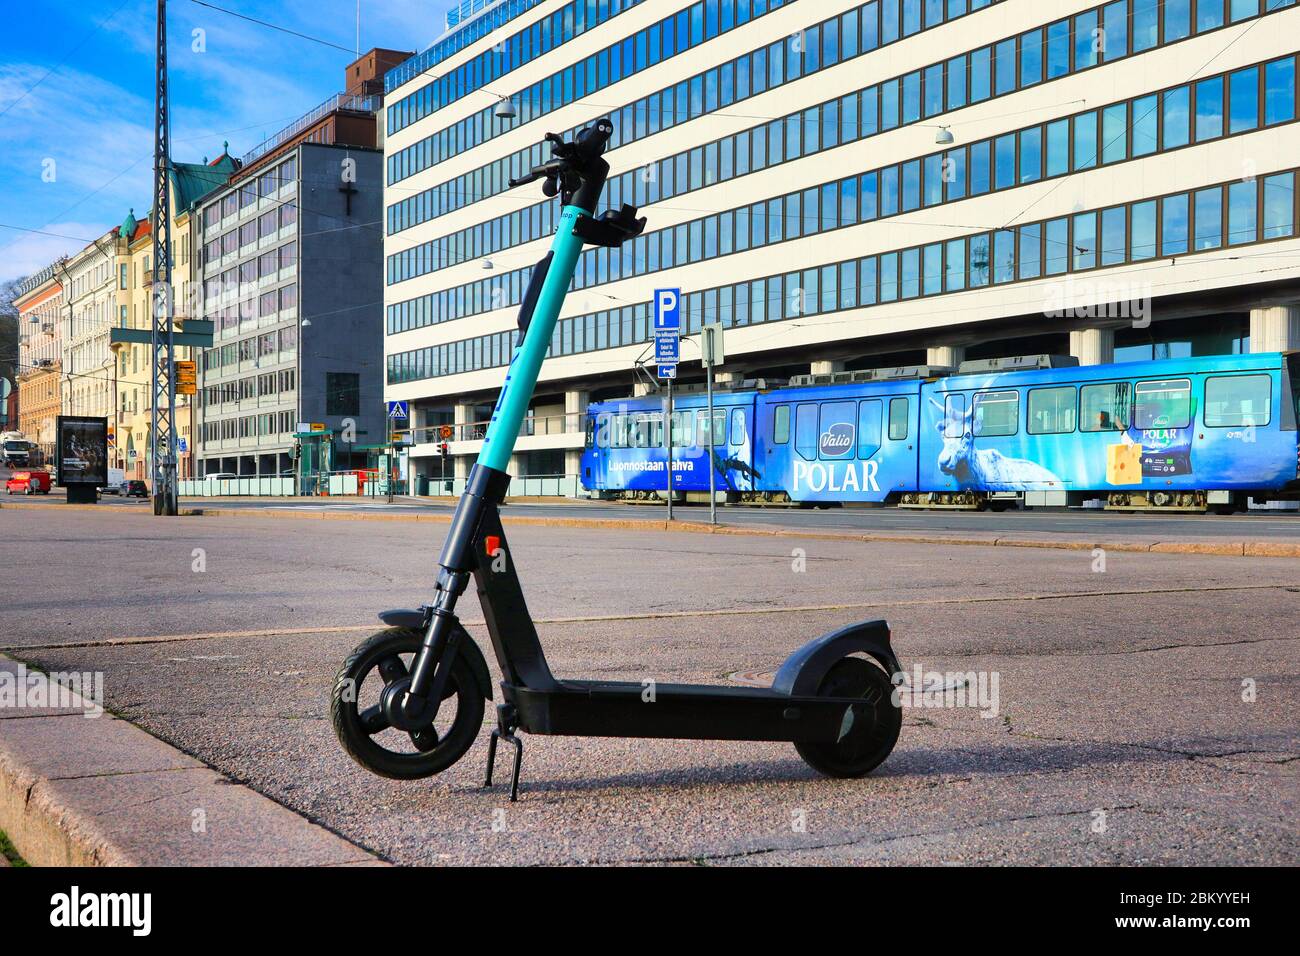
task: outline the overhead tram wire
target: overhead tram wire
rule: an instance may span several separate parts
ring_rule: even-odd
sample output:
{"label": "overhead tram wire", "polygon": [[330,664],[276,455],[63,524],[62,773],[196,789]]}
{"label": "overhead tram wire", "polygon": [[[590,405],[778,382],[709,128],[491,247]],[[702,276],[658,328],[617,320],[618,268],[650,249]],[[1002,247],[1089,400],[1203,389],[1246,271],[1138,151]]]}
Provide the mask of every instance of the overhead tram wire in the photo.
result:
{"label": "overhead tram wire", "polygon": [[307,34],[225,8],[203,0],[190,0],[195,4],[248,22],[345,52],[353,56],[357,55],[353,49],[332,42],[325,39]]}

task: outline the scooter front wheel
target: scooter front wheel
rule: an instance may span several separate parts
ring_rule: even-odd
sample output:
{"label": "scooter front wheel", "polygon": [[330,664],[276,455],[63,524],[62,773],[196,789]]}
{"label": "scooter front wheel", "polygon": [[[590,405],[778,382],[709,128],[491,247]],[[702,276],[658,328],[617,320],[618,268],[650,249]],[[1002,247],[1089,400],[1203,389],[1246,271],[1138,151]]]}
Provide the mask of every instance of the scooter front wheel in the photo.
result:
{"label": "scooter front wheel", "polygon": [[409,628],[391,628],[375,634],[358,646],[342,665],[334,683],[330,713],[336,734],[345,751],[359,764],[378,775],[396,779],[416,779],[436,775],[454,764],[471,747],[483,723],[484,698],[471,666],[464,655],[456,656],[435,721],[424,726],[394,727],[383,705],[383,695],[390,686],[409,681],[412,663],[422,644],[423,633]]}
{"label": "scooter front wheel", "polygon": [[861,698],[863,703],[846,706],[839,737],[835,742],[795,742],[799,754],[811,767],[828,776],[847,778],[864,776],[885,760],[895,746],[901,730],[902,718],[901,708],[893,698],[893,686],[885,671],[861,658],[844,656],[831,667],[819,686],[817,695],[822,697]]}

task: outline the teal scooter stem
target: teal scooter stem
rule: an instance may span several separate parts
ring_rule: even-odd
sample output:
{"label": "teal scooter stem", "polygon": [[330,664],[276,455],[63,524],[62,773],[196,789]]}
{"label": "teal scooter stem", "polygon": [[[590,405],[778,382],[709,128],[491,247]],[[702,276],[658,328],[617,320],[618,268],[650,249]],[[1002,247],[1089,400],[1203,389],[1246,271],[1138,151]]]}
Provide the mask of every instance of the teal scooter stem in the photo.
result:
{"label": "teal scooter stem", "polygon": [[514,353],[477,461],[479,465],[502,472],[506,471],[553,335],[553,331],[585,242],[574,233],[574,227],[584,215],[589,216],[594,212],[570,205],[564,207],[548,258],[536,268],[549,264],[527,331]]}
{"label": "teal scooter stem", "polygon": [[[479,455],[460,500],[439,561],[440,569],[435,600],[426,607],[428,615],[425,638],[406,685],[401,686],[400,718],[422,727],[436,714],[452,669],[462,632],[453,611],[476,566],[471,550],[485,506],[502,502],[509,479],[507,468],[584,243],[614,247],[641,233],[646,223],[631,206],[593,217],[610,168],[602,156],[614,128],[607,117],[580,132],[570,144],[551,133],[546,138],[553,148],[553,158],[510,183],[512,187],[543,179],[546,196],[561,195],[564,207],[549,254],[535,267],[519,313],[520,336]],[[394,711],[392,700],[385,707]]]}

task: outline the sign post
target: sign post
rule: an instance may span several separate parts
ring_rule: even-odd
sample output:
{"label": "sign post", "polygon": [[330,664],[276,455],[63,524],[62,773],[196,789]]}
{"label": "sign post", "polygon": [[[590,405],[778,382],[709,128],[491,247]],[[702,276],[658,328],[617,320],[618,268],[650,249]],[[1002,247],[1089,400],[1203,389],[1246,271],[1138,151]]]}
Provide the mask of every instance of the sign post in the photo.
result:
{"label": "sign post", "polygon": [[715,424],[713,398],[713,368],[723,361],[723,347],[722,343],[723,329],[721,323],[714,323],[701,327],[701,344],[702,362],[706,371],[707,408],[708,424],[708,450],[710,524],[716,524],[716,502],[714,440]]}
{"label": "sign post", "polygon": [[393,401],[387,403],[388,412],[387,417],[387,432],[388,460],[386,470],[387,503],[394,503],[394,486],[398,471],[393,431],[393,424],[396,419],[410,419],[408,403],[404,401]]}
{"label": "sign post", "polygon": [[659,378],[667,381],[667,395],[663,420],[664,426],[666,457],[667,519],[673,520],[673,498],[674,494],[672,421],[673,417],[673,383],[676,377],[677,364],[680,357],[680,314],[681,292],[680,288],[655,289],[654,298],[654,320],[655,356]]}

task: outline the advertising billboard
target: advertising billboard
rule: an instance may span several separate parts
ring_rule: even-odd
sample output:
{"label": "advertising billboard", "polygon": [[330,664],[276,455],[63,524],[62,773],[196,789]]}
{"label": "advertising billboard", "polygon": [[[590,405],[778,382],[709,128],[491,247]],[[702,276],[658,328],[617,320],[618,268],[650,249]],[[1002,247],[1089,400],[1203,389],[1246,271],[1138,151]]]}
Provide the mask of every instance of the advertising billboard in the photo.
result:
{"label": "advertising billboard", "polygon": [[57,483],[62,486],[105,486],[108,482],[107,419],[103,417],[59,416],[57,420],[56,454],[57,458]]}

